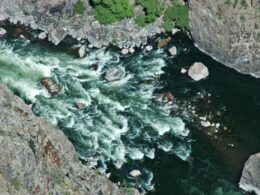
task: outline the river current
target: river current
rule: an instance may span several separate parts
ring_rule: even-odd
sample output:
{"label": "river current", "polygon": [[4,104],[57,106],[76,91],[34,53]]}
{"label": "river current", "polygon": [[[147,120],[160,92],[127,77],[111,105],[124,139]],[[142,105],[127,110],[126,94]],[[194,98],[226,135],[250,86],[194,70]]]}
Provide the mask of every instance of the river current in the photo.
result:
{"label": "river current", "polygon": [[[132,54],[124,57],[114,48],[91,50],[86,57],[81,59],[77,57],[78,45],[69,45],[63,44],[58,47],[52,46],[45,42],[32,42],[18,38],[8,38],[0,40],[0,80],[10,86],[12,90],[29,104],[33,104],[32,108],[35,114],[44,118],[59,126],[74,145],[82,161],[87,165],[95,169],[98,174],[110,175],[112,180],[124,186],[132,186],[152,194],[239,194],[243,193],[236,187],[243,164],[249,155],[260,151],[260,80],[242,75],[223,66],[198,50],[186,35],[179,33],[173,37],[172,41],[165,49],[156,49],[151,51],[139,50]],[[201,61],[209,68],[210,74],[206,80],[194,82],[185,74],[180,73],[181,68],[187,68],[196,61]],[[61,93],[53,98],[39,82],[43,77],[50,77],[57,81],[62,87]],[[112,67],[119,67],[125,70],[125,75],[120,81],[108,82],[104,79],[105,72]],[[175,100],[173,104],[159,103],[156,99],[163,92],[170,92],[174,94]],[[200,122],[204,116],[214,124],[209,128],[201,127]],[[173,45],[177,47],[178,53],[174,58],[166,51]],[[135,169],[140,170],[142,176],[134,177],[128,173]],[[85,108],[81,110],[74,105],[78,102],[84,104]],[[150,44],[157,44],[159,37],[152,39]],[[93,64],[98,64],[97,69],[93,68]]]}

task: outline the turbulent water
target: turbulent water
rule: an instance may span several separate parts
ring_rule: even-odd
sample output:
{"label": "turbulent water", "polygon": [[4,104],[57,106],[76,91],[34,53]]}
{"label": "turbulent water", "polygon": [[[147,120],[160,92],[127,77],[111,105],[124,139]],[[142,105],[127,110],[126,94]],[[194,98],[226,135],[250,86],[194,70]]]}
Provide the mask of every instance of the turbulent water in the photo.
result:
{"label": "turbulent water", "polygon": [[[76,148],[81,159],[89,166],[98,168],[100,172],[108,173],[112,171],[112,179],[153,193],[164,194],[224,194],[228,192],[239,192],[232,183],[222,164],[216,161],[215,153],[203,135],[196,133],[191,134],[191,129],[194,129],[193,111],[187,110],[196,106],[191,103],[196,99],[198,95],[210,93],[214,95],[214,90],[195,84],[188,79],[179,75],[180,67],[173,64],[184,64],[190,59],[191,45],[177,39],[174,43],[178,48],[178,56],[174,58],[162,49],[150,51],[139,51],[130,56],[122,57],[113,48],[94,50],[89,52],[87,56],[81,59],[77,58],[75,53],[67,52],[61,49],[57,51],[49,46],[42,44],[33,44],[28,41],[17,39],[0,41],[0,81],[8,83],[13,90],[30,104],[33,103],[33,110],[36,114],[45,118],[60,127],[70,139]],[[53,97],[49,95],[46,89],[40,84],[40,80],[45,77],[50,77],[56,80],[62,87],[61,93]],[[176,91],[178,96],[184,98],[173,104],[161,103],[155,101],[161,91],[172,91],[173,87]],[[125,75],[120,81],[108,82],[104,79],[105,72],[112,67],[119,67],[125,69]],[[141,177],[135,178],[128,174],[132,169],[138,169],[142,173]],[[213,109],[216,113],[224,109],[222,101]],[[85,104],[84,110],[77,109],[75,105],[76,102]],[[162,80],[148,81],[161,75]],[[98,64],[98,69],[94,71],[93,64]],[[195,155],[197,160],[190,164]],[[206,182],[210,182],[209,186],[205,187]],[[193,90],[188,86],[193,84]],[[177,114],[172,114],[173,110]]]}
{"label": "turbulent water", "polygon": [[[35,113],[49,120],[53,123],[59,125],[74,144],[81,157],[91,166],[95,166],[100,165],[106,169],[106,162],[112,162],[115,166],[119,167],[129,159],[136,160],[144,159],[144,156],[152,159],[155,158],[155,150],[160,149],[168,153],[174,154],[183,160],[187,159],[191,152],[188,136],[189,132],[184,123],[181,119],[170,116],[170,112],[171,104],[161,105],[155,102],[156,95],[154,90],[161,87],[160,82],[155,82],[145,83],[145,81],[150,79],[163,73],[162,68],[166,65],[164,59],[167,56],[160,50],[135,56],[131,61],[123,62],[115,52],[102,49],[91,52],[88,56],[82,59],[78,59],[60,52],[54,53],[46,51],[42,51],[36,47],[31,47],[25,43],[22,48],[16,49],[16,44],[9,44],[2,40],[0,50],[1,50],[0,57],[1,64],[0,73],[2,81],[9,84],[14,90],[19,92],[21,96],[34,104],[33,109]],[[62,87],[62,91],[57,97],[51,97],[48,93],[40,84],[40,79],[45,77],[51,77],[58,81]],[[110,67],[123,67],[126,71],[124,78],[114,82],[108,82],[104,80],[104,74]],[[75,107],[76,102],[83,103],[86,107],[84,110],[80,110]],[[91,69],[92,64],[98,64],[98,70]],[[171,143],[167,137],[175,137],[175,142]],[[149,183],[142,187],[150,189]],[[150,178],[152,177],[150,172],[146,171]],[[116,57],[119,60],[112,60]]]}

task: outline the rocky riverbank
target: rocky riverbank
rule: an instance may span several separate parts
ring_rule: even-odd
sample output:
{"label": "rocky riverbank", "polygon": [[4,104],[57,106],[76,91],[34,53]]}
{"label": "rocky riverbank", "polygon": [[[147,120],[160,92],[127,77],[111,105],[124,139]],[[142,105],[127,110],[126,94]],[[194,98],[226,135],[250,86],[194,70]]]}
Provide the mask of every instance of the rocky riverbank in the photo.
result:
{"label": "rocky riverbank", "polygon": [[26,105],[22,100],[11,92],[6,85],[0,84],[0,125],[0,156],[0,188],[1,194],[76,194],[130,194],[138,194],[138,191],[128,188],[120,188],[98,173],[97,171],[90,170],[81,163],[73,146],[62,132],[56,127],[47,122],[41,118],[35,116],[32,112],[30,106]]}
{"label": "rocky riverbank", "polygon": [[197,46],[202,50],[224,64],[242,73],[251,75],[260,79],[260,10],[260,2],[257,0],[245,0],[241,1],[233,0],[224,0],[220,1],[210,0],[206,1],[202,0],[190,0],[189,3],[190,10],[189,11],[189,15],[191,27],[191,34]]}
{"label": "rocky riverbank", "polygon": [[113,24],[107,25],[103,25],[98,22],[93,15],[93,9],[89,4],[88,0],[84,1],[87,8],[85,12],[81,15],[76,15],[73,11],[76,0],[63,0],[59,1],[55,0],[43,1],[21,0],[6,1],[4,0],[0,2],[1,9],[0,10],[0,20],[2,21],[7,20],[14,24],[21,24],[29,26],[33,29],[43,31],[38,36],[43,39],[47,38],[56,45],[60,43],[67,35],[79,40],[88,40],[88,43],[89,47],[93,47],[100,48],[112,44],[120,48],[131,48],[140,46],[146,44],[147,38],[163,31],[160,27],[162,22],[162,18],[159,18],[154,22],[144,27],[140,27],[136,25],[133,18],[123,20]]}

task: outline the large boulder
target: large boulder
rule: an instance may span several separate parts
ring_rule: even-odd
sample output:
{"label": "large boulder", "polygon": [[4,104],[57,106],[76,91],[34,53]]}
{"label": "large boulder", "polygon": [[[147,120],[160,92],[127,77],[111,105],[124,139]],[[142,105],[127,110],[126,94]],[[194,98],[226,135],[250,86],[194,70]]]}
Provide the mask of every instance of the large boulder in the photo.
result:
{"label": "large boulder", "polygon": [[260,153],[256,153],[258,154],[252,155],[250,157],[245,164],[243,169],[241,178],[239,183],[239,187],[248,192],[254,192],[258,195],[260,195]]}
{"label": "large boulder", "polygon": [[208,77],[209,73],[208,69],[203,63],[199,62],[195,62],[190,68],[188,71],[188,74],[193,80],[198,81],[202,79],[204,79]]}

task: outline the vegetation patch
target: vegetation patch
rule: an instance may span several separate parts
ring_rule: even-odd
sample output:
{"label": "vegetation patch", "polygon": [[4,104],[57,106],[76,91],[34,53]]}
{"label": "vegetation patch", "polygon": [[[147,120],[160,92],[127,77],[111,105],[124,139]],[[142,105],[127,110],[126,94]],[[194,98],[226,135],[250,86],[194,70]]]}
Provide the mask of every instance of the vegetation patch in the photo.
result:
{"label": "vegetation patch", "polygon": [[75,3],[74,8],[74,12],[77,14],[83,14],[85,12],[86,8],[84,2],[81,0],[79,0]]}
{"label": "vegetation patch", "polygon": [[[165,27],[166,31],[170,31],[174,26],[175,23],[175,26],[181,29],[189,29],[189,25],[188,10],[188,6],[186,5],[181,5],[178,1],[174,1],[172,5],[172,6],[167,8],[164,14],[164,29]],[[174,25],[173,23],[174,20]]]}
{"label": "vegetation patch", "polygon": [[15,189],[15,190],[19,190],[21,186],[21,183],[18,177],[14,177],[11,179],[11,183]]}
{"label": "vegetation patch", "polygon": [[125,18],[133,17],[134,15],[134,9],[133,5],[129,4],[128,0],[92,0],[92,2],[95,8],[95,15],[98,21],[103,24],[107,24],[115,22],[121,20]]}
{"label": "vegetation patch", "polygon": [[[145,23],[149,23],[155,21],[156,18],[162,15],[164,10],[164,6],[161,0],[137,0],[137,4],[141,5],[144,9],[145,13],[145,16],[142,16],[142,20],[141,24],[143,24],[143,19]],[[140,24],[140,21],[139,22]]]}

